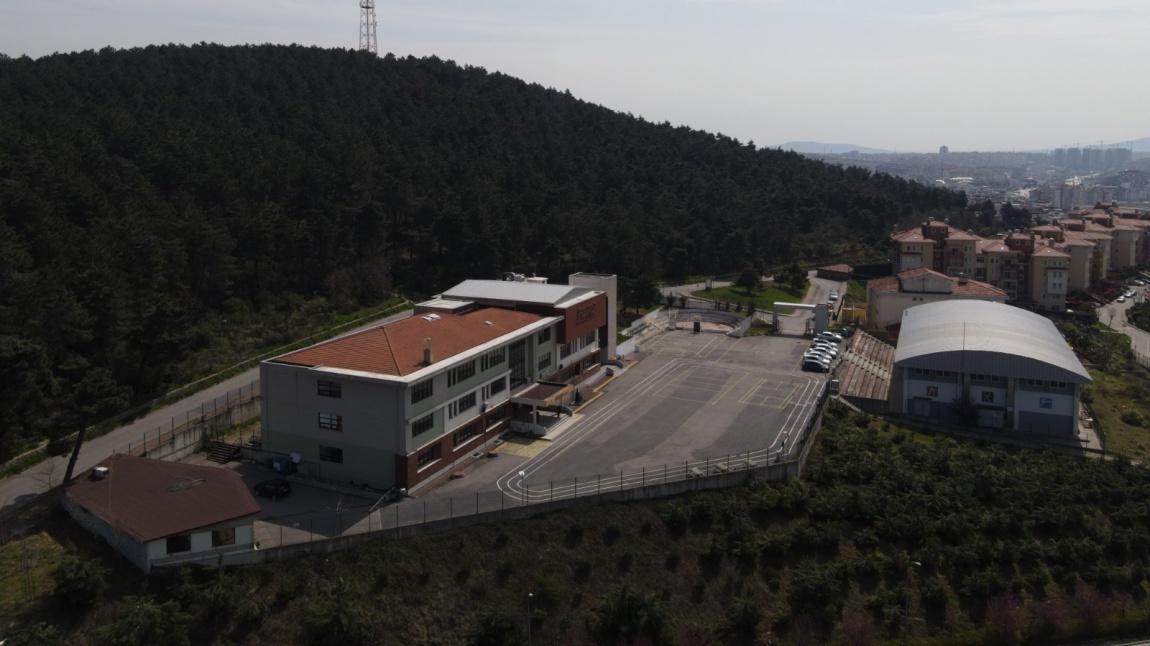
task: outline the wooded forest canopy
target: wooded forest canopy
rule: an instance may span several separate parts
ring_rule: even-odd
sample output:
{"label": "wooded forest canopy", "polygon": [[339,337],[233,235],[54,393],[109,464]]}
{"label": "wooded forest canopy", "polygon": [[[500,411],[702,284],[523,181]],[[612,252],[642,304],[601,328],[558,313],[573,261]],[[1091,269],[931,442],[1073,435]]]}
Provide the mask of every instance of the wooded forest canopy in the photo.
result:
{"label": "wooded forest canopy", "polygon": [[0,459],[17,438],[66,432],[87,420],[155,394],[182,376],[173,366],[211,336],[211,322],[250,320],[317,300],[334,309],[376,302],[395,290],[420,297],[467,277],[493,277],[506,270],[561,276],[572,270],[616,272],[625,277],[670,278],[829,257],[844,240],[880,246],[894,224],[965,207],[964,195],[858,169],[838,167],[690,128],[652,123],[512,78],[431,58],[379,58],[358,52],[289,46],[232,47],[199,45],[60,54],[37,59],[0,59],[0,405]]}

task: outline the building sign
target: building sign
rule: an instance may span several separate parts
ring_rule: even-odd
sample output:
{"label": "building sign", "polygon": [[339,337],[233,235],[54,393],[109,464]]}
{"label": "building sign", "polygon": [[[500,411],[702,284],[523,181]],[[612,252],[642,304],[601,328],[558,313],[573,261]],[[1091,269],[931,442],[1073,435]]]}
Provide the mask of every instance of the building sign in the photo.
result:
{"label": "building sign", "polygon": [[1049,397],[1039,397],[1039,407],[1043,409],[1053,409],[1053,399]]}
{"label": "building sign", "polygon": [[606,295],[601,295],[584,302],[565,309],[561,343],[571,343],[577,339],[597,330],[607,324],[607,316]]}
{"label": "building sign", "polygon": [[985,390],[981,392],[981,403],[994,403],[995,399],[995,393],[992,391],[985,391]]}
{"label": "building sign", "polygon": [[927,386],[926,391],[927,396],[932,398],[938,396],[938,386]]}

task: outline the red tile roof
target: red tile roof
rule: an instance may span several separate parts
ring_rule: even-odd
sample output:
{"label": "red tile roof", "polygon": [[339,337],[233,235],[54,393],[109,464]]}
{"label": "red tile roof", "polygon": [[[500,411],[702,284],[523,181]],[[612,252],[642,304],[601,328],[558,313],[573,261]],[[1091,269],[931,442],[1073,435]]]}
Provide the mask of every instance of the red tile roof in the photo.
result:
{"label": "red tile roof", "polygon": [[402,320],[336,339],[308,348],[278,357],[271,361],[313,367],[325,367],[399,376],[405,376],[424,368],[423,353],[426,339],[431,339],[434,361],[438,362],[464,352],[543,319],[540,315],[500,308],[483,308],[461,314],[439,313],[436,320],[427,320],[427,314],[418,314]]}
{"label": "red tile roof", "polygon": [[916,228],[898,232],[892,235],[891,239],[897,242],[921,242],[925,240],[920,230]]}
{"label": "red tile roof", "polygon": [[1004,242],[1002,239],[987,239],[979,244],[979,251],[985,253],[1008,253],[1012,251]]}
{"label": "red tile roof", "polygon": [[1002,290],[987,283],[968,279],[961,283],[959,278],[945,275],[939,272],[926,268],[916,268],[901,272],[896,275],[868,281],[867,289],[876,293],[895,293],[901,291],[909,291],[916,294],[913,290],[902,290],[901,285],[903,280],[907,280],[926,275],[934,275],[950,281],[952,290],[950,294],[968,296],[979,296],[1005,298],[1007,294]]}
{"label": "red tile roof", "polygon": [[1034,256],[1044,256],[1057,257],[1070,258],[1070,255],[1053,247],[1044,245],[1037,245],[1033,253]]}
{"label": "red tile roof", "polygon": [[947,238],[949,240],[978,241],[982,241],[982,238],[976,235],[951,227],[949,231]]}
{"label": "red tile roof", "polygon": [[102,462],[111,472],[102,480],[81,479],[68,487],[65,495],[119,531],[141,542],[147,542],[259,513],[260,508],[237,472],[222,468],[191,465],[119,454],[115,454]]}

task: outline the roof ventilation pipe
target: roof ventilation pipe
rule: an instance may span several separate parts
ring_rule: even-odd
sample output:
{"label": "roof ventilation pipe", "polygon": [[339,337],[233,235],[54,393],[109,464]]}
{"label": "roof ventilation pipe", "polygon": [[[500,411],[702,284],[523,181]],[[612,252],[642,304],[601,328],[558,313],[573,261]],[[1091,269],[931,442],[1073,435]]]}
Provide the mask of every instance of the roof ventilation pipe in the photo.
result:
{"label": "roof ventilation pipe", "polygon": [[433,353],[432,344],[431,338],[425,338],[425,344],[423,352],[423,361],[425,365],[431,365],[434,361]]}

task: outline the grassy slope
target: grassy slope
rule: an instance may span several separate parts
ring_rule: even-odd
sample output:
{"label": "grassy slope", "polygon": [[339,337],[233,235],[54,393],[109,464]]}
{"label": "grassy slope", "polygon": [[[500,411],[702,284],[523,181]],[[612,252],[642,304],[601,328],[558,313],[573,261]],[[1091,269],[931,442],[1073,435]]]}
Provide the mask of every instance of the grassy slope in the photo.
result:
{"label": "grassy slope", "polygon": [[[753,292],[732,285],[728,286],[692,292],[693,296],[735,304],[752,302],[755,308],[762,311],[769,310],[775,301],[790,302],[802,302],[807,290],[806,284],[801,290],[793,290],[788,286],[766,281],[762,283],[761,289]],[[780,313],[789,313],[794,310],[788,308],[780,308]]]}
{"label": "grassy slope", "polygon": [[1090,407],[1105,433],[1107,450],[1136,461],[1150,464],[1150,428],[1128,424],[1122,418],[1122,412],[1137,411],[1143,418],[1145,424],[1150,422],[1150,372],[1142,368],[1135,366],[1123,372],[1095,369],[1090,371],[1095,382],[1089,389],[1091,401]]}
{"label": "grassy slope", "polygon": [[[593,643],[601,612],[623,585],[636,592],[621,623],[638,626],[642,616],[662,621],[661,642],[743,644],[750,633],[787,644],[841,641],[845,635],[900,640],[906,631],[921,643],[970,643],[999,634],[1008,642],[1024,636],[1035,641],[1148,627],[1150,539],[1144,505],[1150,489],[1150,473],[1145,469],[915,435],[836,411],[823,431],[808,481],[750,486],[647,503],[586,507],[501,526],[483,526],[412,540],[376,543],[355,551],[231,571],[147,582],[120,569],[115,590],[80,622],[73,639],[83,644],[99,625],[118,621],[126,612],[124,594],[145,591],[157,600],[175,599],[188,615],[182,618],[194,640],[257,643],[346,643],[463,644],[492,612],[498,617],[495,643],[522,640],[528,590],[533,593],[535,643]],[[41,522],[52,541],[73,551],[113,558],[56,514]],[[44,582],[32,602],[5,603],[3,618],[62,620]],[[0,547],[3,581],[10,586],[21,541]]]}

